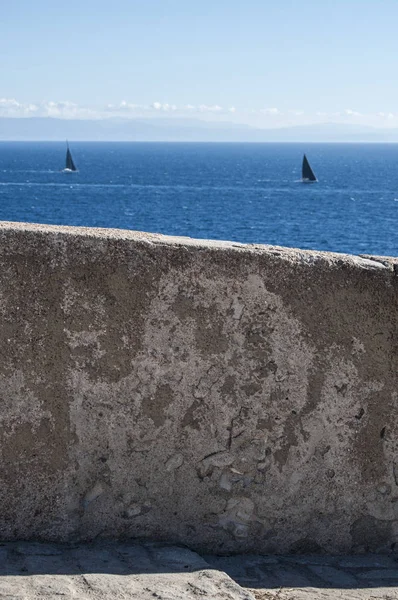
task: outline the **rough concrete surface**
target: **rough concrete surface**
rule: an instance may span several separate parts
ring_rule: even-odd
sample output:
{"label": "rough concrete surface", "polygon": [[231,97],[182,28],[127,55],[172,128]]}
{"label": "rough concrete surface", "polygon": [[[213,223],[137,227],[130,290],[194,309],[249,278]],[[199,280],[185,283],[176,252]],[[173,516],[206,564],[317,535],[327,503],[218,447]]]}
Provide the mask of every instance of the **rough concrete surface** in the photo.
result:
{"label": "rough concrete surface", "polygon": [[57,600],[61,598],[81,600],[194,600],[201,598],[212,600],[254,600],[253,594],[239,586],[226,574],[214,569],[199,556],[188,549],[154,544],[105,544],[89,546],[68,546],[19,543],[0,545],[0,599],[19,600]]}
{"label": "rough concrete surface", "polygon": [[390,556],[364,554],[339,556],[321,555],[294,555],[280,556],[238,555],[226,557],[207,555],[203,557],[216,571],[225,572],[246,590],[250,591],[256,600],[394,600],[398,600],[398,559]]}
{"label": "rough concrete surface", "polygon": [[276,556],[240,555],[221,557],[211,555],[202,557],[186,548],[147,542],[141,543],[100,542],[92,544],[44,544],[20,542],[0,544],[0,598],[12,600],[56,600],[60,598],[86,600],[196,600],[200,598],[214,600],[398,600],[398,561],[390,557],[378,555],[330,556]]}
{"label": "rough concrete surface", "polygon": [[213,553],[243,552],[290,553],[394,551],[398,538],[398,452],[397,319],[398,259],[362,257],[222,242],[210,242],[122,231],[1,223],[0,228],[0,460],[0,540],[34,539],[64,541],[135,537],[171,541]]}

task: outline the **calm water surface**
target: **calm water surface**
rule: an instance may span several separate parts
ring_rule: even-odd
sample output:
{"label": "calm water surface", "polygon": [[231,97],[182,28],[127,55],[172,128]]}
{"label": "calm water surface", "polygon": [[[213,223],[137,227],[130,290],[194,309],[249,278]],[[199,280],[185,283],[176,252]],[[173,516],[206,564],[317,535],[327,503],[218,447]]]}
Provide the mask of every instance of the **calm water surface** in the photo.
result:
{"label": "calm water surface", "polygon": [[[398,255],[398,145],[368,144],[263,144],[137,143],[71,143],[71,151],[80,172],[64,175],[65,143],[22,143],[0,142],[0,220],[122,228],[177,235],[289,246],[342,252]],[[306,185],[299,183],[302,155],[305,151],[319,180],[318,184]]]}

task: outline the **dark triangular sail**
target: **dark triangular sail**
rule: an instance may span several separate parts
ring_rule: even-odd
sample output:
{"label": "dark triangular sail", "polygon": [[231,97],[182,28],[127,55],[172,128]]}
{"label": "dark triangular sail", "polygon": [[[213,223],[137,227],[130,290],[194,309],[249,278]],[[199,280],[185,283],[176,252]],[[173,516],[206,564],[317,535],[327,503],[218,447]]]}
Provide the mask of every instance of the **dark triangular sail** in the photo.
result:
{"label": "dark triangular sail", "polygon": [[71,171],[75,171],[77,170],[72,158],[72,156],[69,147],[67,147],[66,160],[66,167],[64,168],[71,170]]}
{"label": "dark triangular sail", "polygon": [[311,167],[305,154],[304,154],[302,166],[302,178],[303,180],[312,181],[317,181],[316,177]]}

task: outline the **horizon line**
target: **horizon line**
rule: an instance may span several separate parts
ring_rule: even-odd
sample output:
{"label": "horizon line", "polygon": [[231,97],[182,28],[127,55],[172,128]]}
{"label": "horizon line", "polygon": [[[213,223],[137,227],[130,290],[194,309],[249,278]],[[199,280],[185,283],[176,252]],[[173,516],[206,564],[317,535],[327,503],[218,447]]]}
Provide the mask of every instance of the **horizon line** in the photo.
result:
{"label": "horizon line", "polygon": [[[398,140],[332,140],[281,140],[265,141],[242,140],[238,141],[224,140],[115,140],[85,140],[77,139],[73,141],[67,140],[71,143],[91,143],[106,144],[110,143],[131,144],[236,144],[272,144],[276,145],[285,144],[309,144],[313,145],[326,144],[390,144],[398,144]],[[65,138],[55,139],[0,139],[0,143],[65,143]]]}

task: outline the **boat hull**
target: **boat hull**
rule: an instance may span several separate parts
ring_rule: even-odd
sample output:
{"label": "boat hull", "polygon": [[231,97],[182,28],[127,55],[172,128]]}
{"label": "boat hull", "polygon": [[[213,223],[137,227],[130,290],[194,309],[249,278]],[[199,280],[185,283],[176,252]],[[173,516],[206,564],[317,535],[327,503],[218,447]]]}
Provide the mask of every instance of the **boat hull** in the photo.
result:
{"label": "boat hull", "polygon": [[67,173],[76,173],[77,171],[78,170],[74,170],[67,168],[64,169],[60,172]]}

